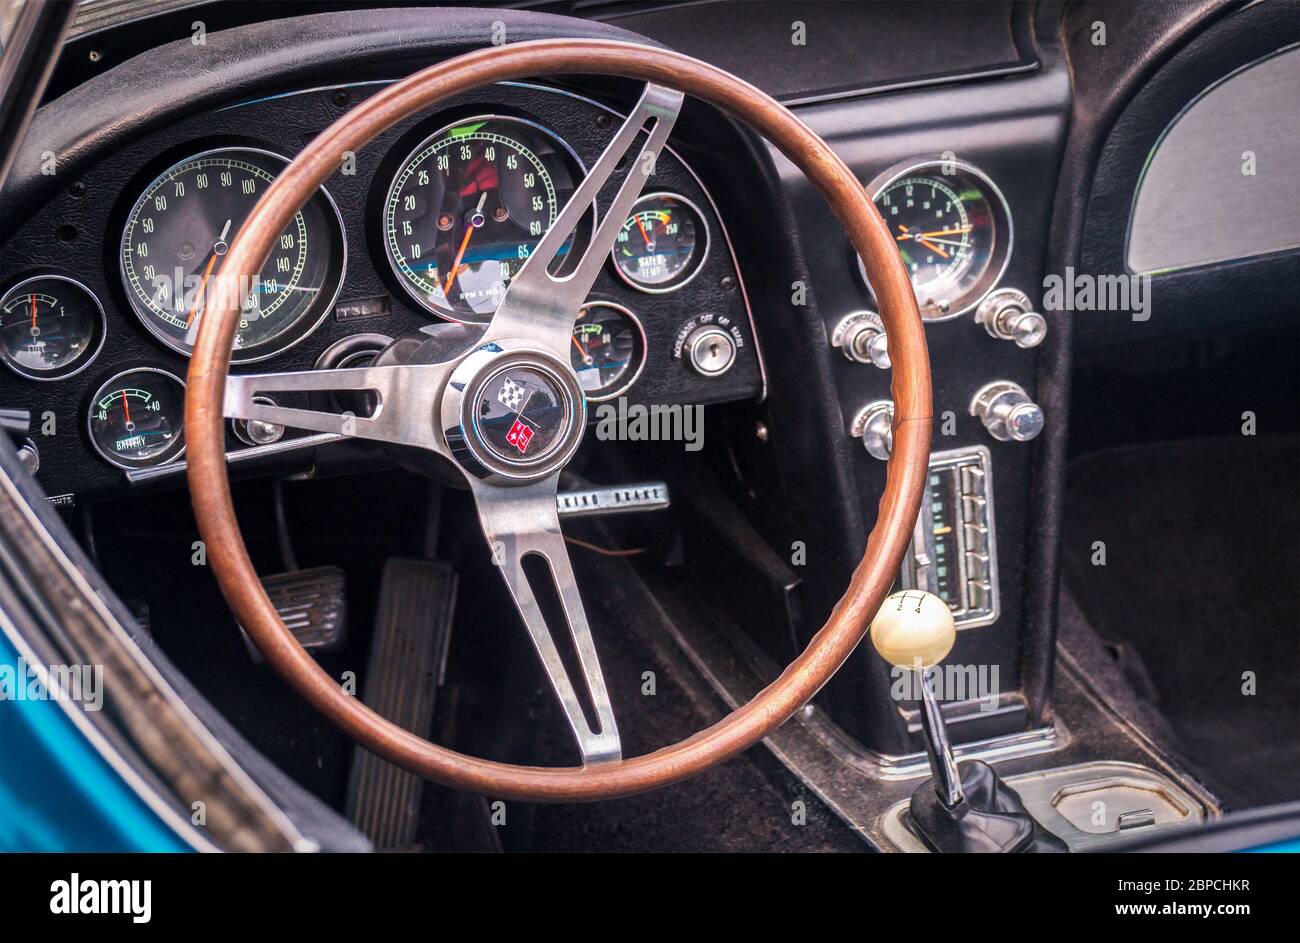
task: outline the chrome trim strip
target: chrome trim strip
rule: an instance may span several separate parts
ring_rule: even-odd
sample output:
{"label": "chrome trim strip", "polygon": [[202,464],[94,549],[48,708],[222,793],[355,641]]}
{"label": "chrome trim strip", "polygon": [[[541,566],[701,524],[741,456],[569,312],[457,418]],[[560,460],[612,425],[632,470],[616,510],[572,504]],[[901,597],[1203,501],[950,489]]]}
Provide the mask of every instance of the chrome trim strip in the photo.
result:
{"label": "chrome trim strip", "polygon": [[[325,445],[344,440],[346,436],[334,433],[321,433],[292,439],[288,439],[262,446],[258,446],[227,452],[226,459],[228,464]],[[183,460],[175,460],[161,465],[144,468],[125,470],[125,476],[128,484],[138,485],[183,474],[187,468],[187,462]]]}
{"label": "chrome trim strip", "polygon": [[[196,851],[212,852],[220,850],[187,822],[147,784],[107,740],[86,718],[83,711],[76,709],[64,698],[51,698],[95,750],[123,780],[128,787],[183,841]],[[27,664],[28,670],[37,674],[42,685],[48,688],[51,682],[44,661],[28,644],[4,612],[0,610],[0,630]],[[19,504],[23,504],[20,495],[16,495]]]}
{"label": "chrome trim strip", "polygon": [[[804,727],[845,763],[876,779],[888,781],[898,781],[922,778],[930,774],[929,761],[925,750],[904,754],[882,754],[865,747],[852,740],[836,725],[815,708],[807,708],[799,715]],[[1027,757],[1053,752],[1062,748],[1070,742],[1070,734],[1058,720],[1046,726],[985,739],[955,744],[952,751],[957,760],[979,759],[988,762]]]}
{"label": "chrome trim strip", "polygon": [[626,485],[604,485],[569,491],[562,491],[557,494],[557,509],[561,518],[571,518],[667,509],[670,505],[668,485],[660,480]]}

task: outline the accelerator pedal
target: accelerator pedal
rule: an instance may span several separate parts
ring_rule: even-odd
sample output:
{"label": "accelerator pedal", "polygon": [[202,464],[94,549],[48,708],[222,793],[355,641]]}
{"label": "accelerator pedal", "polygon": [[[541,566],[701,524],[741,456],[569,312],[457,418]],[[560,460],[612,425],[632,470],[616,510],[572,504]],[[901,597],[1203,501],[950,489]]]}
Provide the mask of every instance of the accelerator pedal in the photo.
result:
{"label": "accelerator pedal", "polygon": [[[456,592],[456,575],[449,565],[431,560],[391,559],[385,564],[364,691],[364,703],[390,721],[421,738],[429,739],[432,728],[434,703],[447,652]],[[354,825],[371,839],[376,849],[405,850],[414,846],[424,780],[358,747],[354,751],[347,803],[347,816]]]}
{"label": "accelerator pedal", "polygon": [[[271,575],[261,579],[264,589],[288,629],[306,650],[334,651],[342,647],[346,640],[347,618],[345,571],[335,566],[323,566]],[[254,661],[261,664],[263,657],[245,634],[244,641]]]}

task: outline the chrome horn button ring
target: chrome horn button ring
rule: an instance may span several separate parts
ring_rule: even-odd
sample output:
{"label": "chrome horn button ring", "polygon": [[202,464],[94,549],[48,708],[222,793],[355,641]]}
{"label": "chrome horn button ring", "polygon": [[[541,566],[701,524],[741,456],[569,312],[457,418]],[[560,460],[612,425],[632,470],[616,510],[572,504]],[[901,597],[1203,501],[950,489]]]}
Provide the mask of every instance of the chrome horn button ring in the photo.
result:
{"label": "chrome horn button ring", "polygon": [[557,471],[570,459],[580,443],[585,428],[586,402],[581,386],[570,365],[534,346],[503,341],[484,344],[463,360],[451,374],[441,406],[443,432],[452,456],[474,478],[498,484],[523,483],[537,480]]}

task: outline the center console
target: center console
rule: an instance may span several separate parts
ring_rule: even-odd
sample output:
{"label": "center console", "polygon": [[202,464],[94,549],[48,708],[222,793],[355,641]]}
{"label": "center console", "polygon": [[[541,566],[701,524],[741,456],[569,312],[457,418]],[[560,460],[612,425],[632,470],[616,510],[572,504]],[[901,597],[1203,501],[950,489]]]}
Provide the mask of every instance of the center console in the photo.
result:
{"label": "center console", "polygon": [[[1028,748],[1054,734],[1045,695],[1051,645],[1026,643],[1031,628],[1026,609],[1027,576],[1039,565],[1030,555],[1039,433],[1058,419],[1038,406],[1038,347],[1054,326],[1033,301],[1042,294],[1048,222],[1070,99],[1064,71],[1045,67],[1032,75],[1002,80],[998,96],[986,95],[977,84],[803,107],[798,112],[857,172],[897,240],[917,292],[930,352],[934,389],[934,427],[929,484],[911,547],[899,574],[899,587],[931,591],[950,605],[958,632],[952,662],[977,667],[976,691],[944,704],[956,743],[1012,739]],[[774,376],[771,409],[792,423],[820,424],[844,455],[844,516],[830,525],[843,546],[833,546],[830,532],[809,541],[809,554],[823,551],[807,579],[807,632],[819,625],[847,578],[850,562],[861,554],[891,449],[890,361],[870,286],[834,219],[795,169],[778,163],[798,226],[822,350],[808,352],[833,382],[832,402],[784,404],[781,379]],[[878,662],[860,651],[826,691],[826,707],[851,736],[882,757],[915,757],[923,748],[918,702],[889,699],[890,678]],[[792,467],[788,475],[829,503],[835,498],[822,467],[810,475]]]}

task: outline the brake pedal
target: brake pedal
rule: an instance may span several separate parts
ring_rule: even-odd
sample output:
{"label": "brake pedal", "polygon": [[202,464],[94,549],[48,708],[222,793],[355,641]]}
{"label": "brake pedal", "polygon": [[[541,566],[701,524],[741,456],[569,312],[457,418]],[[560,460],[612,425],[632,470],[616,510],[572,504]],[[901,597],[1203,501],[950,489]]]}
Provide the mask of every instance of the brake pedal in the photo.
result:
{"label": "brake pedal", "polygon": [[[427,740],[432,730],[435,697],[447,652],[455,600],[456,574],[449,565],[431,560],[391,559],[385,564],[364,691],[364,703],[391,722]],[[410,848],[415,840],[424,780],[358,747],[354,751],[346,813],[353,824],[371,839],[377,849]]]}
{"label": "brake pedal", "polygon": [[[319,651],[333,651],[342,647],[346,640],[347,618],[345,571],[334,565],[264,576],[261,582],[265,591],[288,629],[305,649]],[[244,641],[255,662],[261,663],[264,659],[245,633]]]}

